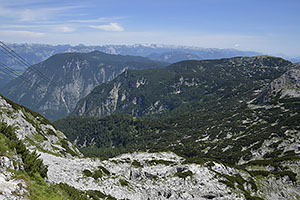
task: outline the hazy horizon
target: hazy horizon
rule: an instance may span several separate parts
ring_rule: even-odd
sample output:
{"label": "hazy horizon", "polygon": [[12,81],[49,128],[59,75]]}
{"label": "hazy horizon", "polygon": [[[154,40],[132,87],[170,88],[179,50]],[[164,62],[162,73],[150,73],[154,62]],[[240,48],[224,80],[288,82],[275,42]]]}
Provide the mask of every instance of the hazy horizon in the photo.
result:
{"label": "hazy horizon", "polygon": [[181,0],[147,1],[130,0],[126,1],[116,0],[89,0],[85,1],[31,0],[27,1],[19,0],[14,1],[0,0],[0,35],[1,41],[11,43],[37,43],[54,45],[65,44],[76,45],[80,44],[89,45],[102,45],[113,44],[118,45],[151,44],[177,45],[207,48],[235,49],[245,51],[256,51],[264,54],[293,57],[300,57],[300,16],[299,12],[300,0],[275,0],[271,1],[263,0],[198,0],[183,1]]}

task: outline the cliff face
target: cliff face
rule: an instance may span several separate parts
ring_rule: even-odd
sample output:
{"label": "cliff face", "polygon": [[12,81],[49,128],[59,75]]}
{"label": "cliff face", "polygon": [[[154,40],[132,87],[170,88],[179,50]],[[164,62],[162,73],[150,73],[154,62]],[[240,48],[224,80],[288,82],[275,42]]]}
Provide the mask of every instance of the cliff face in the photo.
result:
{"label": "cliff face", "polygon": [[[73,110],[78,100],[84,97],[95,87],[101,83],[114,79],[119,74],[128,69],[141,69],[166,66],[165,64],[140,57],[129,56],[111,55],[96,51],[89,53],[68,53],[56,55],[30,68],[20,77],[10,82],[4,90],[4,94],[18,103],[20,103],[42,114],[51,120],[65,116]],[[40,76],[40,72],[44,75]]]}
{"label": "cliff face", "polygon": [[289,70],[281,76],[270,83],[270,85],[262,92],[260,97],[259,99],[260,103],[266,103],[272,100],[272,98],[277,97],[278,99],[299,98],[300,96],[300,68],[295,65],[295,68]]}

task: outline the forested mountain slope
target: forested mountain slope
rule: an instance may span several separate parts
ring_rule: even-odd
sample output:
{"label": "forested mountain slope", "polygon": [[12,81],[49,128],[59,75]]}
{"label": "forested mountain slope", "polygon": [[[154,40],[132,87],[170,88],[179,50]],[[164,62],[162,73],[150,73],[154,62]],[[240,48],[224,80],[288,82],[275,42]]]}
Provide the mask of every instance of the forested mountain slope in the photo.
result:
{"label": "forested mountain slope", "polygon": [[[77,113],[91,115],[90,117],[71,116],[54,123],[87,155],[113,156],[124,152],[140,150],[147,151],[153,151],[170,150],[187,157],[210,157],[229,163],[243,163],[247,161],[259,159],[272,159],[281,156],[299,156],[299,100],[297,96],[284,96],[279,99],[277,94],[267,102],[259,101],[277,79],[281,79],[291,72],[295,66],[283,59],[270,57],[254,57],[252,58],[238,58],[208,61],[188,61],[174,64],[167,68],[144,71],[129,71],[125,72],[111,82],[103,84],[94,89],[92,93],[78,103],[80,108]],[[112,115],[102,118],[94,117]],[[116,115],[112,113],[121,113]]]}
{"label": "forested mountain slope", "polygon": [[228,102],[236,103],[250,98],[252,92],[263,87],[274,79],[279,77],[291,67],[291,62],[278,58],[261,56],[259,57],[240,57],[227,59],[194,61],[185,61],[173,64],[166,68],[162,69],[153,69],[140,71],[132,70],[128,70],[123,73],[114,80],[108,83],[99,85],[88,95],[78,102],[73,113],[77,115],[102,116],[109,115],[115,113],[126,113],[135,116],[144,116],[163,115],[171,112],[182,111],[194,111],[208,108],[208,107],[226,104]]}
{"label": "forested mountain slope", "polygon": [[168,64],[160,62],[154,61],[147,58],[131,56],[112,55],[97,51],[89,53],[69,53],[57,54],[46,60],[27,69],[24,74],[8,83],[3,90],[4,94],[16,102],[28,107],[33,110],[42,114],[51,120],[65,116],[73,110],[78,100],[86,96],[96,86],[104,82],[111,80],[126,69],[143,69],[166,66]]}

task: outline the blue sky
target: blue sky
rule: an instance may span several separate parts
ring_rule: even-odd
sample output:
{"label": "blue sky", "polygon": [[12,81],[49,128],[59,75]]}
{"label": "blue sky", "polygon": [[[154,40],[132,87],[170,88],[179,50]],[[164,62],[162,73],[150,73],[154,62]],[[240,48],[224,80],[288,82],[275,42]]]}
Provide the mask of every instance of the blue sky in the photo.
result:
{"label": "blue sky", "polygon": [[292,57],[300,56],[300,0],[26,0],[0,0],[0,39],[5,42],[28,43],[101,45],[106,44],[130,44],[147,43],[181,45],[217,48],[234,48],[242,50],[249,50],[258,51],[268,54],[284,54]]}

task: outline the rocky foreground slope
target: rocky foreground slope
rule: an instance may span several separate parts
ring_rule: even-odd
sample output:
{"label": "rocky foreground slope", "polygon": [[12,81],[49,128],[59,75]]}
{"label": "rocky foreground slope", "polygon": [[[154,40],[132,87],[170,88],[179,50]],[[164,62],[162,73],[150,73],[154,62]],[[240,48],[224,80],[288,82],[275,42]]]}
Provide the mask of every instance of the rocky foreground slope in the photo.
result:
{"label": "rocky foreground slope", "polygon": [[[7,146],[6,150],[1,149],[0,170],[0,199],[33,199],[39,197],[43,199],[69,199],[160,199],[300,199],[300,176],[300,161],[298,157],[284,157],[267,162],[261,161],[252,162],[242,165],[228,165],[218,161],[200,158],[188,159],[179,156],[171,152],[149,153],[138,152],[125,154],[109,159],[83,158],[76,148],[69,142],[61,132],[56,130],[49,122],[39,115],[0,96],[1,123],[5,126],[15,127],[11,131],[31,151],[36,150],[44,164],[48,166],[46,184],[35,173],[31,174],[26,172],[26,160],[17,149],[9,146],[6,142],[9,137],[4,128],[0,130],[1,142]],[[38,192],[41,190],[46,192]]]}

